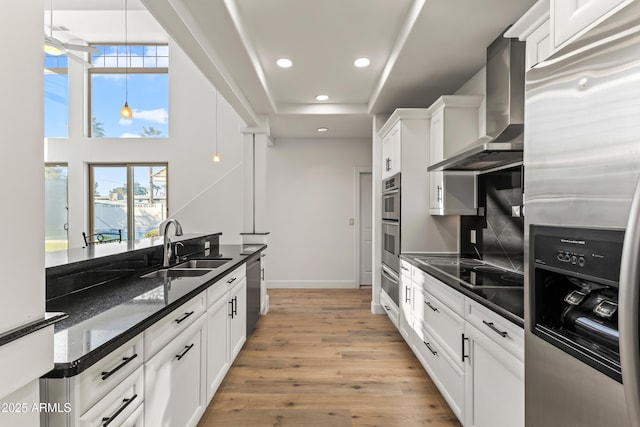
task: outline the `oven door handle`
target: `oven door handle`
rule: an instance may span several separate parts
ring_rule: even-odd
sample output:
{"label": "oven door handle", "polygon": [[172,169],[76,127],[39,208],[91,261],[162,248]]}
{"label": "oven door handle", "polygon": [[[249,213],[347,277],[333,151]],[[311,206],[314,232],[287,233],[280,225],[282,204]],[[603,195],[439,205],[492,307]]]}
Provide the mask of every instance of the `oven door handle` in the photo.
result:
{"label": "oven door handle", "polygon": [[384,277],[398,285],[399,283],[399,278],[394,272],[389,269],[384,264],[382,267],[382,273]]}
{"label": "oven door handle", "polygon": [[640,269],[638,263],[640,259],[640,181],[638,181],[631,206],[629,217],[624,239],[621,261],[619,289],[619,310],[618,314],[619,326],[619,340],[622,375],[622,380],[627,407],[628,416],[632,427],[640,427],[640,338],[638,333],[640,297]]}

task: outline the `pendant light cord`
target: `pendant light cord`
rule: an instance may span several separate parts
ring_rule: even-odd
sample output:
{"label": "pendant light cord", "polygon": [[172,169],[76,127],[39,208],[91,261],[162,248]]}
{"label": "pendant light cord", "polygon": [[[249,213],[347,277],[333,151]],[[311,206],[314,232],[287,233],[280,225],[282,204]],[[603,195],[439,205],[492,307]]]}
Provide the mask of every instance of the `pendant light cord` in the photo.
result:
{"label": "pendant light cord", "polygon": [[215,122],[216,130],[215,135],[216,139],[215,154],[218,155],[218,131],[219,125],[218,96],[218,90],[216,87],[215,108],[216,119]]}
{"label": "pendant light cord", "polygon": [[126,51],[125,66],[125,103],[128,104],[128,63],[130,59],[130,52],[128,44],[128,8],[127,6],[128,0],[125,0],[125,47]]}

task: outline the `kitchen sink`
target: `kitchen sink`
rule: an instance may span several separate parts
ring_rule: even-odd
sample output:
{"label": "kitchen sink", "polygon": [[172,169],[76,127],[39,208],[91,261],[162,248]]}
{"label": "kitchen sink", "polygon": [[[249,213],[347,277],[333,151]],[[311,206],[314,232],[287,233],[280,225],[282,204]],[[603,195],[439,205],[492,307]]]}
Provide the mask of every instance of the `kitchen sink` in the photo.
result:
{"label": "kitchen sink", "polygon": [[168,269],[163,269],[151,272],[140,277],[143,278],[164,278],[187,277],[196,277],[204,275],[210,272],[212,269],[174,268]]}
{"label": "kitchen sink", "polygon": [[172,268],[181,269],[214,269],[219,267],[225,264],[232,259],[228,258],[222,258],[220,259],[196,259],[187,261],[177,265]]}

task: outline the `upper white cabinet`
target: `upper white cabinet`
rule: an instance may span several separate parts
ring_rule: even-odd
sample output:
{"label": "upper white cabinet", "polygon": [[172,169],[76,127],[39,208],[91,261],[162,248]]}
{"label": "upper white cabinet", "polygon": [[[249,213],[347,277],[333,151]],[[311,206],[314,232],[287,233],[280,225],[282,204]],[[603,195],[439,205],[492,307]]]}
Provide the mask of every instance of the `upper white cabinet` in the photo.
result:
{"label": "upper white cabinet", "polygon": [[556,0],[551,0],[551,30],[553,48],[557,49],[567,44],[625,6],[633,2],[635,0],[582,0],[578,1]]}
{"label": "upper white cabinet", "polygon": [[384,179],[393,175],[401,171],[401,123],[397,122],[391,129],[382,139],[382,153],[383,157],[382,178]]}
{"label": "upper white cabinet", "polygon": [[[449,95],[440,97],[429,109],[431,117],[429,137],[429,159],[428,164],[434,164],[458,152],[478,139],[479,127],[479,107],[483,99],[482,96]],[[430,186],[430,215],[476,215],[476,178],[474,173],[464,172],[429,172]]]}

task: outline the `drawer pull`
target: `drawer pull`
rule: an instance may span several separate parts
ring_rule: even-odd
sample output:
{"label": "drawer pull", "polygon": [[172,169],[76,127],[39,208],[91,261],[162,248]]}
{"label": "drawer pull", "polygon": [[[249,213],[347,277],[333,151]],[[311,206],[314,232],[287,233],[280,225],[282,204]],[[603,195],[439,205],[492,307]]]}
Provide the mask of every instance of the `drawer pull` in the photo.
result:
{"label": "drawer pull", "polygon": [[437,351],[433,350],[433,349],[430,344],[424,341],[423,342],[425,345],[429,350],[432,354],[432,355],[437,356]]}
{"label": "drawer pull", "polygon": [[176,356],[177,360],[181,360],[194,346],[194,344],[189,345],[184,347],[186,348],[184,350],[181,354],[177,355]]}
{"label": "drawer pull", "polygon": [[465,360],[465,358],[470,358],[470,356],[465,354],[465,341],[466,341],[470,340],[463,334],[461,334],[461,349],[462,349],[461,353],[462,357],[461,358],[463,363]]}
{"label": "drawer pull", "polygon": [[488,322],[484,320],[483,319],[483,323],[495,332],[502,336],[502,337],[506,337],[508,334],[508,332],[499,330],[494,324],[493,322]]}
{"label": "drawer pull", "polygon": [[408,271],[410,270],[403,265],[401,265],[401,269],[407,271]]}
{"label": "drawer pull", "polygon": [[391,308],[387,305],[384,305],[384,307],[388,312],[390,309]]}
{"label": "drawer pull", "polygon": [[425,302],[425,304],[435,312],[436,312],[440,311],[429,302]]}
{"label": "drawer pull", "polygon": [[238,278],[234,277],[229,280],[226,282],[229,284],[233,283],[233,282]]}
{"label": "drawer pull", "polygon": [[123,362],[111,370],[109,371],[105,371],[101,372],[102,380],[105,380],[115,373],[138,356],[137,353],[131,356],[127,358],[128,357],[122,358]]}
{"label": "drawer pull", "polygon": [[183,317],[176,319],[175,320],[176,323],[179,324],[189,317],[190,316],[194,314],[194,311],[192,311],[187,313],[186,314],[185,312]]}
{"label": "drawer pull", "polygon": [[102,420],[102,427],[106,427],[107,426],[121,413],[136,399],[138,395],[134,394],[131,398],[126,399],[128,398],[123,399],[123,405],[120,406],[114,414],[109,417],[103,417]]}

